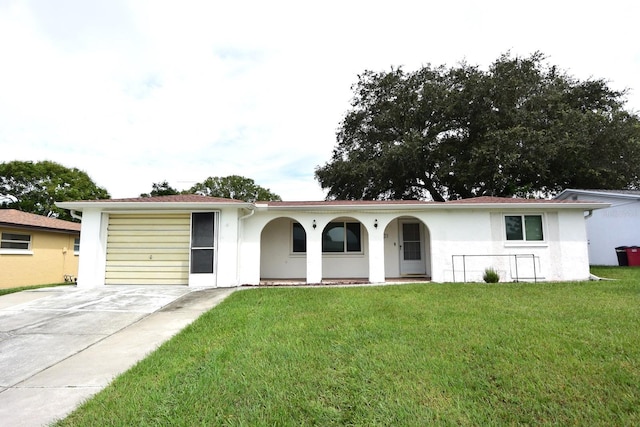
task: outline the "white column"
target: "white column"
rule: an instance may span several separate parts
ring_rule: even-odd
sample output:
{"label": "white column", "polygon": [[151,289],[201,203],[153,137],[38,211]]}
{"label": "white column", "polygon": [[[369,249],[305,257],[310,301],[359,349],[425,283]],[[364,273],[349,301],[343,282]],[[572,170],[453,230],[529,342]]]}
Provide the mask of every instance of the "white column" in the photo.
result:
{"label": "white column", "polygon": [[369,231],[369,282],[374,283],[381,283],[385,282],[385,265],[384,242],[384,231],[381,226]]}
{"label": "white column", "polygon": [[77,286],[80,288],[93,288],[105,285],[106,251],[106,231],[108,220],[108,215],[96,210],[85,210],[82,215],[80,245],[80,251]]}
{"label": "white column", "polygon": [[322,228],[318,224],[315,229],[311,224],[305,224],[305,227],[307,239],[306,263],[307,273],[306,282],[309,284],[321,283],[322,279]]}

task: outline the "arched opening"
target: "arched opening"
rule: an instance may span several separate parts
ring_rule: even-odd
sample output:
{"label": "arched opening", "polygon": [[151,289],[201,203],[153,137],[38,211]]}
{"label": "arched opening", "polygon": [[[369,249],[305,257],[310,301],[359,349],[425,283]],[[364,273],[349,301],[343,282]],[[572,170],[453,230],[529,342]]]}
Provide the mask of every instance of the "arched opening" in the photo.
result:
{"label": "arched opening", "polygon": [[260,282],[266,282],[291,281],[304,283],[306,279],[307,264],[306,249],[306,231],[302,225],[293,218],[281,217],[272,220],[264,226],[261,233],[260,244]]}
{"label": "arched opening", "polygon": [[385,275],[387,279],[419,278],[430,279],[431,275],[431,249],[429,228],[421,219],[411,216],[402,216],[394,219],[388,223],[384,231],[385,261]]}
{"label": "arched opening", "polygon": [[338,217],[330,220],[322,231],[322,281],[343,280],[368,281],[369,271],[368,234],[366,228],[360,221],[351,217]]}

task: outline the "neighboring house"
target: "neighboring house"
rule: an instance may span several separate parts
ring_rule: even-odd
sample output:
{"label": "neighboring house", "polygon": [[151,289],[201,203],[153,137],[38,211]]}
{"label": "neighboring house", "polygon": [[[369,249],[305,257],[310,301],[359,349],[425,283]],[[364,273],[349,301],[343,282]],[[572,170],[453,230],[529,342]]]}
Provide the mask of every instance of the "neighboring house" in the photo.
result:
{"label": "neighboring house", "polygon": [[342,279],[378,283],[398,278],[413,278],[437,282],[454,281],[481,281],[484,268],[495,267],[504,281],[523,280],[582,280],[590,278],[584,213],[609,205],[600,203],[482,197],[448,202],[394,201],[245,202],[194,195],[176,195],[159,197],[63,202],[57,206],[82,214],[81,255],[78,277],[78,287],[148,284],[228,287],[246,284],[255,285],[266,282],[295,281],[312,284]]}
{"label": "neighboring house", "polygon": [[618,265],[618,260],[615,248],[623,246],[640,246],[640,191],[632,190],[592,190],[566,189],[556,196],[556,200],[565,200],[585,202],[601,202],[611,204],[605,209],[596,211],[586,220],[588,241],[589,259],[592,265]]}
{"label": "neighboring house", "polygon": [[0,209],[0,288],[58,283],[75,278],[78,271],[79,239],[81,224],[42,216],[11,209]]}

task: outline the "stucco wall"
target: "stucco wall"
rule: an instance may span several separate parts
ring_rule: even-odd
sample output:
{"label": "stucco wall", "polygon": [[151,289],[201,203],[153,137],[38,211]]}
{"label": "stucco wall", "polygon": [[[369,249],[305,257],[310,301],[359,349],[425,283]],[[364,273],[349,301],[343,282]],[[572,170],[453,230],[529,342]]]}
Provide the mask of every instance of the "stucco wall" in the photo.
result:
{"label": "stucco wall", "polygon": [[23,229],[0,228],[0,232],[5,232],[31,235],[31,254],[18,254],[0,253],[0,288],[9,288],[13,287],[60,283],[64,282],[64,275],[78,276],[78,258],[73,251],[75,235]]}
{"label": "stucco wall", "polygon": [[[493,267],[498,269],[503,279],[540,280],[583,280],[589,277],[584,213],[579,209],[527,209],[526,205],[514,207],[510,205],[504,209],[452,208],[373,209],[333,210],[320,208],[281,210],[258,207],[253,212],[233,207],[221,208],[219,218],[216,286],[223,287],[260,283],[260,279],[283,278],[299,279],[312,283],[334,278],[360,278],[376,283],[401,275],[399,224],[406,219],[421,222],[424,234],[425,272],[434,282],[461,281],[480,281],[485,268]],[[83,212],[82,239],[83,255],[80,261],[79,285],[95,286],[104,285],[104,257],[108,215],[88,209]],[[353,220],[362,223],[362,254],[322,254],[322,231],[328,223],[337,220]],[[504,218],[505,214],[539,214],[543,216],[544,242],[515,242],[506,240]],[[307,232],[307,254],[293,254],[291,244],[291,225],[293,221],[300,223]]]}
{"label": "stucco wall", "polygon": [[591,201],[597,201],[611,203],[610,207],[593,211],[593,215],[586,221],[587,228],[589,257],[591,265],[618,265],[618,261],[615,248],[622,246],[640,246],[640,201],[617,198],[586,196],[579,196],[579,200],[587,199]]}

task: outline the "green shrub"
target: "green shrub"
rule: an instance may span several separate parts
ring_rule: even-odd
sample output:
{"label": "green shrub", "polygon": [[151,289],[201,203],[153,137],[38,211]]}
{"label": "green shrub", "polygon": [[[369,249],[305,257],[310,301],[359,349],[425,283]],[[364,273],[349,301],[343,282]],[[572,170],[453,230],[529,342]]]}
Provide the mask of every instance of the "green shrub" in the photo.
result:
{"label": "green shrub", "polygon": [[495,283],[499,282],[500,278],[499,273],[492,267],[490,267],[485,269],[483,277],[484,282],[489,283]]}

